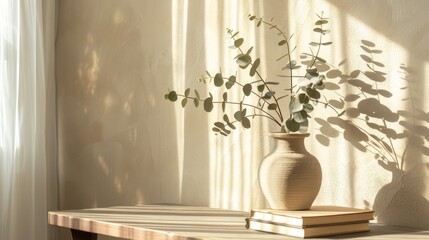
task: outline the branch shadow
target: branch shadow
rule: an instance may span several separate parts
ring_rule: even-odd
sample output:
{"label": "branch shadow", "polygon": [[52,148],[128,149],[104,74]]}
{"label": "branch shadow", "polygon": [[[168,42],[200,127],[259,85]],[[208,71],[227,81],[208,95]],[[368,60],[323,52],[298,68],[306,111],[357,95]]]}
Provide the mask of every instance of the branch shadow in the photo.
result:
{"label": "branch shadow", "polygon": [[[429,142],[429,129],[426,125],[429,121],[429,114],[416,107],[414,95],[411,87],[417,85],[413,80],[413,70],[404,65],[400,65],[400,72],[404,86],[399,89],[400,94],[404,93],[407,97],[403,98],[401,105],[405,109],[391,110],[397,108],[393,93],[383,87],[389,78],[385,71],[385,65],[376,59],[382,52],[374,43],[368,40],[362,40],[360,47],[362,51],[360,57],[366,68],[353,70],[349,73],[344,73],[340,70],[327,64],[319,63],[318,69],[323,71],[330,83],[325,85],[328,90],[348,89],[347,94],[343,95],[337,92],[338,98],[327,100],[326,106],[333,108],[336,112],[345,114],[324,119],[320,118],[315,118],[319,131],[314,138],[321,144],[329,147],[331,140],[341,136],[360,152],[373,155],[379,166],[392,174],[391,182],[383,186],[378,192],[374,202],[373,207],[378,222],[391,225],[410,226],[429,230],[429,201],[423,196],[426,188],[424,181],[425,175],[429,170],[429,164],[425,160],[429,155],[429,148],[424,145]],[[365,205],[370,205],[367,201]]]}

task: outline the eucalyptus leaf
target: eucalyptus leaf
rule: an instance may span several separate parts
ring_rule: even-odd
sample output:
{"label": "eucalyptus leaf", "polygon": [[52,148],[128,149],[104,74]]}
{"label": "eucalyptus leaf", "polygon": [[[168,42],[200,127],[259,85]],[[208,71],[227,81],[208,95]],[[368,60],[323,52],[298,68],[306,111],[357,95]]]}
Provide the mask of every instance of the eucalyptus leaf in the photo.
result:
{"label": "eucalyptus leaf", "polygon": [[236,62],[240,67],[244,67],[250,64],[251,60],[251,59],[250,55],[246,54],[242,54],[244,55],[239,56],[236,61]]}
{"label": "eucalyptus leaf", "polygon": [[194,98],[194,104],[196,108],[199,106],[199,100],[196,98]]}
{"label": "eucalyptus leaf", "polygon": [[263,84],[259,85],[258,84],[257,88],[259,92],[263,92],[265,88],[265,85]]}
{"label": "eucalyptus leaf", "polygon": [[239,121],[240,123],[243,117],[242,115],[242,111],[238,110],[240,111],[236,111],[234,114],[234,116],[235,120]]}
{"label": "eucalyptus leaf", "polygon": [[304,104],[310,103],[309,102],[310,98],[306,95],[308,94],[302,93],[301,92],[298,96],[299,103]]}
{"label": "eucalyptus leaf", "polygon": [[206,72],[207,76],[212,77],[210,73],[206,70]]}
{"label": "eucalyptus leaf", "polygon": [[265,95],[261,98],[266,99],[271,99],[275,94],[275,92],[273,91],[272,91],[265,93]]}
{"label": "eucalyptus leaf", "polygon": [[278,45],[281,46],[287,43],[287,41],[285,40],[280,40],[282,41],[278,42]]}
{"label": "eucalyptus leaf", "polygon": [[221,73],[217,73],[214,78],[214,84],[217,88],[218,87],[222,86],[224,81],[223,80],[222,74]]}
{"label": "eucalyptus leaf", "polygon": [[249,76],[250,75],[252,77],[254,76],[256,72],[258,67],[260,64],[260,60],[258,57],[254,62],[250,70]]}
{"label": "eucalyptus leaf", "polygon": [[321,96],[320,92],[316,90],[311,88],[307,88],[306,91],[308,95],[309,96],[314,99],[319,99]]}
{"label": "eucalyptus leaf", "polygon": [[226,83],[225,82],[225,86],[228,90],[229,89],[234,85],[236,81],[236,78],[233,74],[232,77],[231,75]]}
{"label": "eucalyptus leaf", "polygon": [[252,51],[253,50],[253,46],[251,47],[250,47],[246,53],[247,54],[249,55]]}
{"label": "eucalyptus leaf", "polygon": [[310,69],[306,69],[306,72],[310,75],[315,77],[319,76],[319,74],[317,68],[314,68]]}
{"label": "eucalyptus leaf", "polygon": [[182,107],[185,107],[187,103],[188,99],[186,98],[184,98],[181,103]]}
{"label": "eucalyptus leaf", "polygon": [[315,25],[321,25],[326,24],[329,22],[325,19],[321,20],[319,20],[315,22]]}
{"label": "eucalyptus leaf", "polygon": [[227,115],[225,114],[224,113],[223,119],[226,123],[228,126],[229,127],[232,129],[237,129],[235,127],[230,121]]}
{"label": "eucalyptus leaf", "polygon": [[215,127],[213,127],[212,130],[213,132],[220,133],[221,131],[219,128]]}
{"label": "eucalyptus leaf", "polygon": [[275,103],[271,103],[273,104],[269,104],[268,107],[269,110],[276,110],[277,108],[277,104]]}
{"label": "eucalyptus leaf", "polygon": [[306,111],[305,110],[301,110],[301,111],[293,113],[293,118],[297,123],[301,123],[307,120],[307,116],[308,116]]}
{"label": "eucalyptus leaf", "polygon": [[249,17],[249,21],[250,20],[252,21],[257,17],[253,15]]}
{"label": "eucalyptus leaf", "polygon": [[294,120],[295,119],[290,119],[286,120],[286,126],[291,132],[295,132],[299,130],[300,126],[301,125]]}
{"label": "eucalyptus leaf", "polygon": [[204,101],[204,110],[207,112],[211,112],[213,109],[213,100],[210,96],[208,99],[207,97]]}
{"label": "eucalyptus leaf", "polygon": [[307,112],[308,113],[312,112],[314,110],[314,106],[311,104],[305,104],[305,108]]}
{"label": "eucalyptus leaf", "polygon": [[228,99],[228,95],[226,91],[223,95],[223,99],[226,103]]}
{"label": "eucalyptus leaf", "polygon": [[234,42],[234,46],[238,48],[243,44],[244,40],[243,38],[238,38],[240,39],[236,39]]}
{"label": "eucalyptus leaf", "polygon": [[184,95],[186,96],[184,97],[188,97],[190,93],[190,88],[187,88],[185,91]]}
{"label": "eucalyptus leaf", "polygon": [[251,94],[252,90],[252,85],[248,83],[249,84],[245,84],[243,87],[243,93],[247,96],[249,96]]}
{"label": "eucalyptus leaf", "polygon": [[225,125],[221,122],[215,122],[214,125],[219,128],[221,129],[225,128]]}
{"label": "eucalyptus leaf", "polygon": [[249,129],[251,126],[250,121],[247,117],[243,117],[241,122],[243,127],[247,129]]}
{"label": "eucalyptus leaf", "polygon": [[173,102],[175,102],[178,98],[177,93],[174,91],[170,91],[168,95],[168,99]]}

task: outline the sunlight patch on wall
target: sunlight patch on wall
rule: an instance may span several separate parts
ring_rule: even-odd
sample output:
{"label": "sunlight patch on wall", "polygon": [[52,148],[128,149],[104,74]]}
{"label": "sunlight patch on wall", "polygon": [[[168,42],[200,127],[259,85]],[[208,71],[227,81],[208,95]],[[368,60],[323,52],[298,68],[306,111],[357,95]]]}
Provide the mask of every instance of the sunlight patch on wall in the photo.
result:
{"label": "sunlight patch on wall", "polygon": [[[185,79],[186,62],[187,46],[186,48],[187,40],[187,36],[188,0],[183,0],[179,1],[173,0],[172,3],[172,49],[173,71],[173,89],[180,93],[184,92],[186,80]],[[177,140],[176,138],[178,153],[178,159],[179,193],[182,193],[183,172],[185,141],[185,116],[184,111],[178,103],[175,107],[176,124]],[[182,198],[179,195],[179,200]]]}

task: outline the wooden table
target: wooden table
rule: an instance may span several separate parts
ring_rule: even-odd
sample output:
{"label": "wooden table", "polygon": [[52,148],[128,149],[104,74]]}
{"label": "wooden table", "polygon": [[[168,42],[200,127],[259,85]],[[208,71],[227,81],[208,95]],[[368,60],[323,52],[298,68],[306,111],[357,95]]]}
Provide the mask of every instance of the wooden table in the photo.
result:
{"label": "wooden table", "polygon": [[[145,206],[100,208],[77,210],[49,212],[49,224],[71,229],[73,240],[96,240],[98,234],[127,239],[156,240],[185,240],[208,239],[238,239],[242,240],[261,239],[298,239],[280,235],[265,233],[245,229],[245,219],[249,214],[245,212],[225,210],[203,207],[168,205],[143,205]],[[319,239],[429,239],[429,231],[424,231],[405,228],[394,228],[370,223],[370,232],[364,233],[340,235],[327,238],[316,238]]]}

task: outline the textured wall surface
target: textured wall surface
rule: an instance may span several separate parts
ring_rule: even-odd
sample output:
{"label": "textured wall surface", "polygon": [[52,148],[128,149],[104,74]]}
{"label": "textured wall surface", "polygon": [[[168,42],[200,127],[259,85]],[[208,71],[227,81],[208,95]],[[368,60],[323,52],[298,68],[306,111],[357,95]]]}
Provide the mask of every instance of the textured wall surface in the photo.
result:
{"label": "textured wall surface", "polygon": [[[266,206],[257,183],[257,170],[260,162],[275,144],[265,133],[279,130],[263,119],[254,119],[251,130],[237,129],[228,138],[214,135],[211,130],[213,123],[223,116],[219,107],[209,114],[190,105],[184,111],[178,103],[173,104],[163,99],[169,88],[183,92],[187,87],[196,88],[204,98],[208,90],[221,100],[223,91],[210,84],[205,85],[197,81],[207,70],[214,74],[221,68],[224,75],[235,74],[237,67],[233,59],[236,52],[227,47],[233,44],[227,37],[225,28],[239,29],[246,49],[254,45],[253,56],[261,58],[260,72],[269,79],[278,80],[285,62],[275,61],[283,51],[277,44],[279,37],[267,27],[256,28],[246,17],[250,12],[274,21],[288,36],[294,33],[291,43],[298,46],[292,58],[305,63],[300,53],[309,51],[308,43],[318,39],[313,30],[317,12],[329,17],[331,33],[323,37],[334,44],[323,48],[320,55],[330,63],[316,65],[327,77],[326,97],[337,110],[347,109],[346,114],[338,118],[334,112],[321,106],[315,110],[310,126],[311,136],[306,142],[308,150],[319,158],[323,171],[322,189],[315,203],[374,208],[378,222],[429,229],[429,147],[429,107],[427,102],[429,65],[428,1],[243,1],[91,0],[64,0],[59,2],[59,18],[56,59],[60,161],[60,208],[66,209],[152,203],[181,203],[246,210]],[[242,82],[252,81],[246,71],[239,71],[238,76]],[[230,98],[240,100],[241,89],[236,88]],[[278,91],[288,86],[288,79],[280,78],[281,84]],[[237,108],[230,108],[226,113],[233,113]]]}

